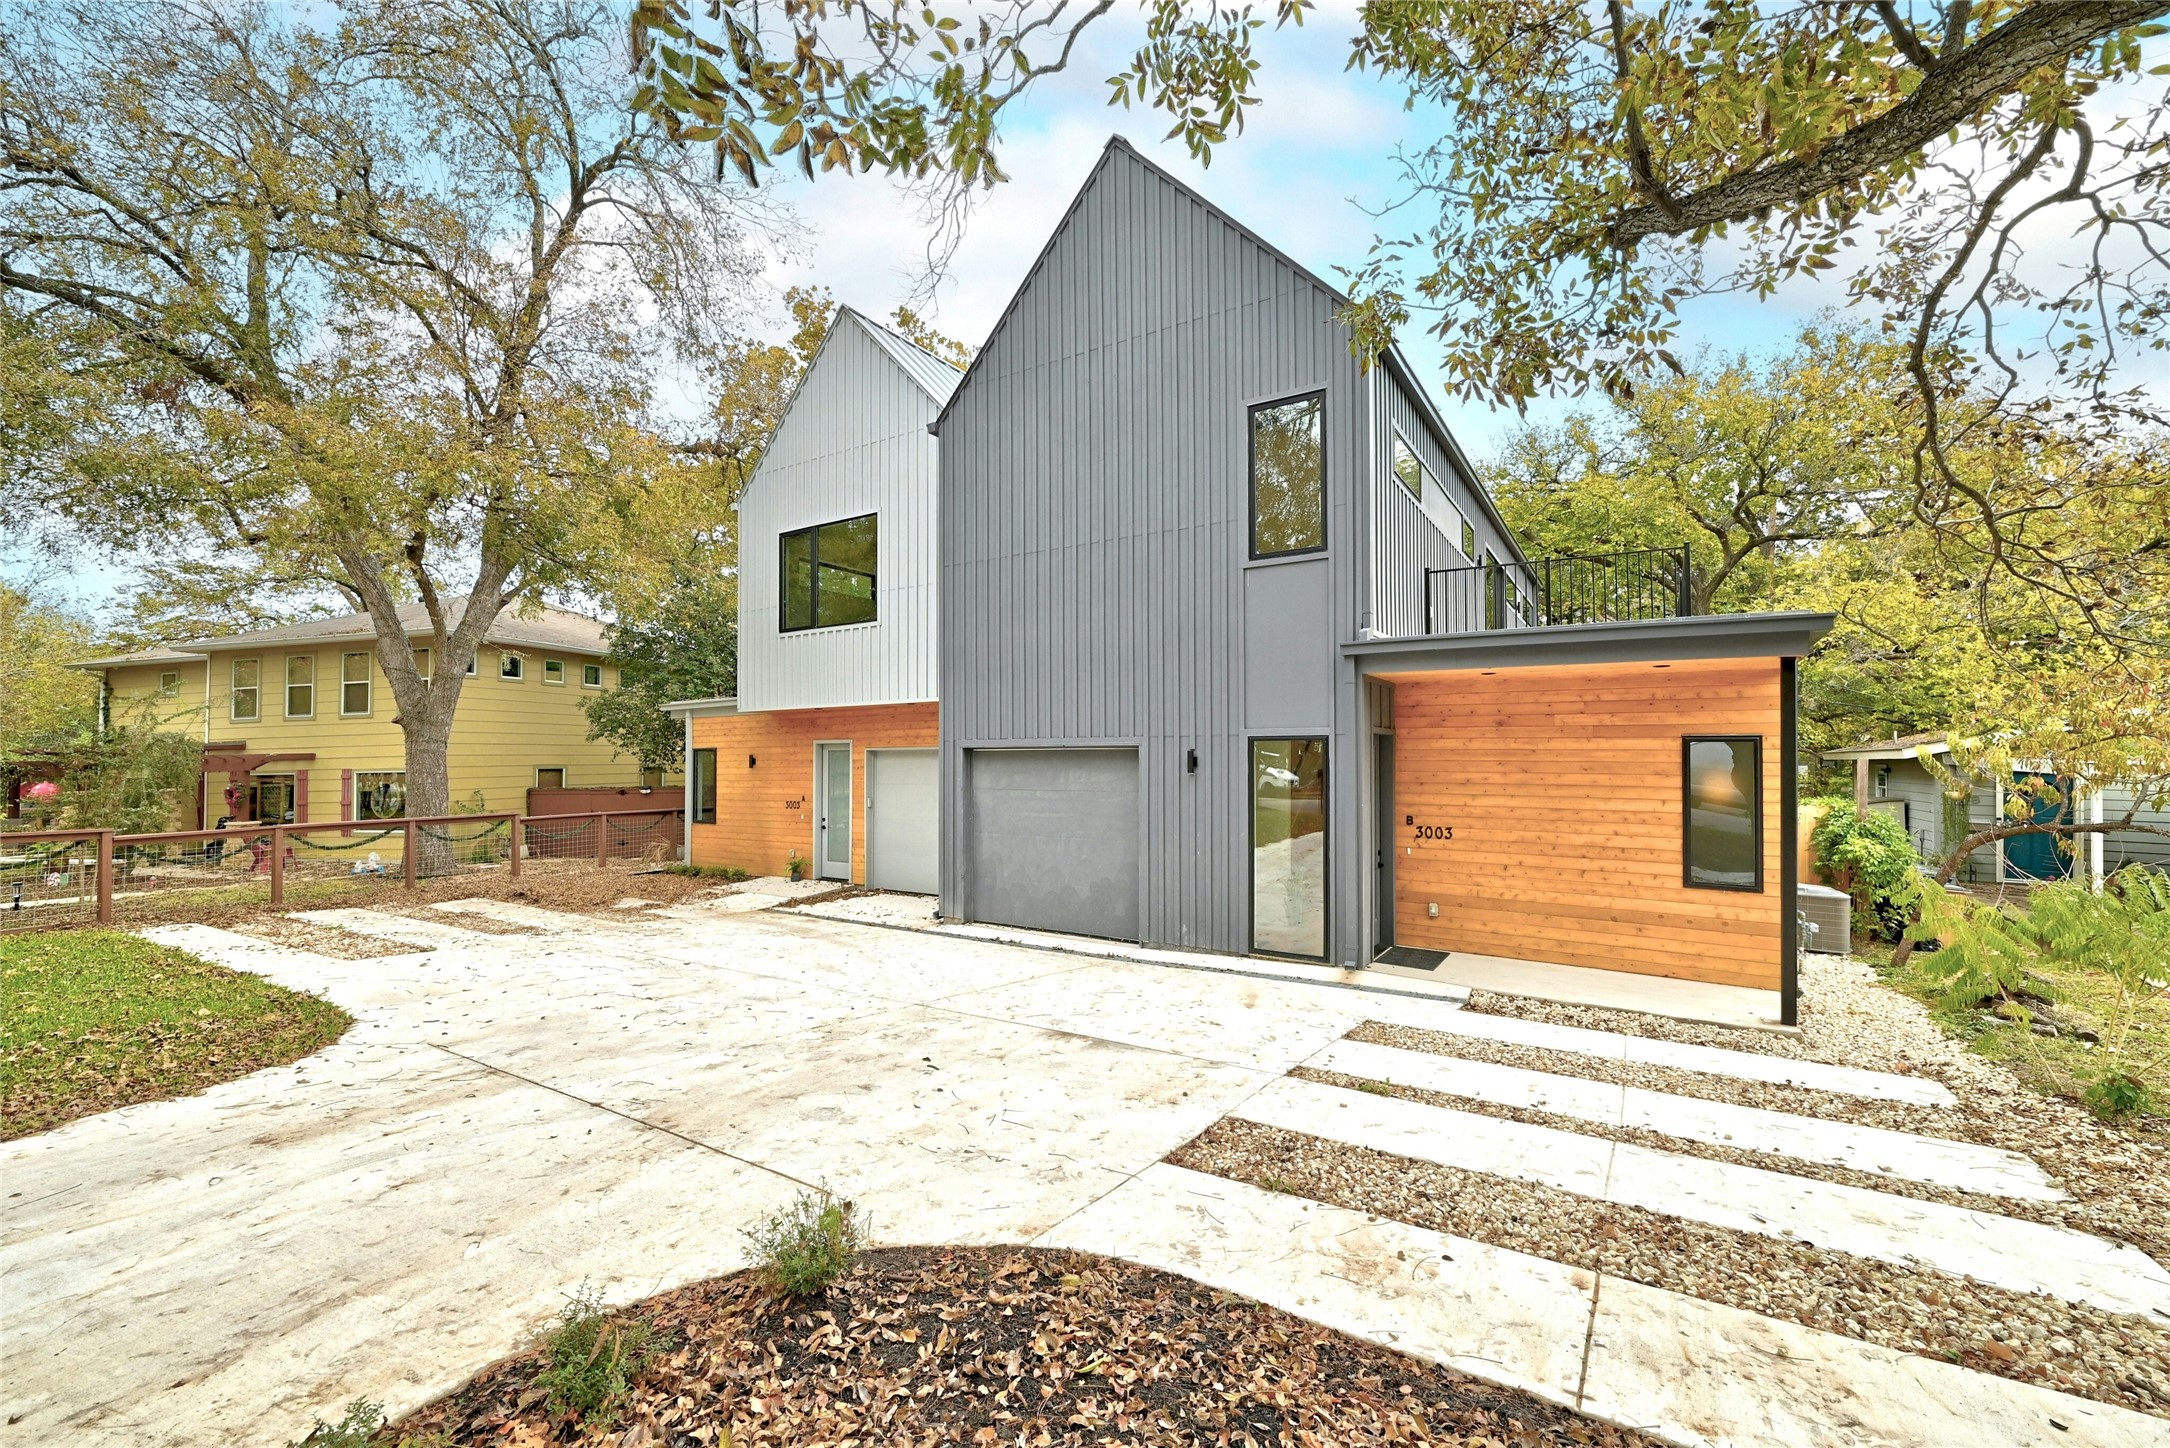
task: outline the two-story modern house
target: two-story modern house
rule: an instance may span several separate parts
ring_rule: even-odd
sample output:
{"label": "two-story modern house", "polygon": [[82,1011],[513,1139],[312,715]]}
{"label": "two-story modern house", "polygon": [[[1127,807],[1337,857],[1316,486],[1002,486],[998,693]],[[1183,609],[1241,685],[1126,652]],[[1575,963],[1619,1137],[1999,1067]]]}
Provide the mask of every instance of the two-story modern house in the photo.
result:
{"label": "two-story modern house", "polygon": [[[405,743],[394,696],[375,658],[375,626],[367,614],[353,614],[165,646],[76,664],[101,678],[101,716],[201,736],[205,751],[194,819],[176,820],[176,828],[213,827],[222,819],[297,822],[400,817],[405,809]],[[637,786],[644,782],[638,760],[588,736],[582,701],[616,684],[602,625],[575,614],[547,607],[530,617],[505,613],[488,629],[458,701],[448,755],[451,796],[464,809],[524,810],[528,790],[586,786]],[[421,604],[399,610],[411,639],[426,639],[430,625]],[[423,645],[417,663],[429,668],[429,649]]]}
{"label": "two-story modern house", "polygon": [[780,874],[795,855],[810,875],[911,891],[935,891],[939,831],[935,508],[937,445],[926,429],[961,378],[957,369],[848,307],[841,308],[809,364],[741,498],[738,692],[734,698],[676,705],[688,721],[688,813],[692,860]]}
{"label": "two-story modern house", "polygon": [[[916,727],[939,733],[939,910],[944,917],[1423,974],[1455,955],[1634,972],[1761,988],[1790,1019],[1796,978],[1794,664],[1831,622],[1822,614],[1686,617],[1679,554],[1534,561],[1525,559],[1400,353],[1366,360],[1338,316],[1347,299],[1118,139],[1111,142],[968,370],[934,405],[930,470],[935,629],[884,646],[933,670]],[[750,801],[794,847],[817,843],[850,801],[799,795],[809,751],[850,734],[792,735],[788,780]],[[749,600],[778,585],[750,566],[774,553],[793,567],[786,532],[852,518],[868,505],[840,497],[811,506],[794,490],[788,518],[749,509],[743,534]],[[905,441],[841,408],[798,414],[784,425],[818,433],[828,463]],[[748,610],[741,648],[791,665],[789,617],[770,625]],[[866,699],[823,675],[828,718]],[[887,579],[866,581],[874,613],[890,618]],[[822,871],[876,883],[835,857]],[[906,516],[882,516],[881,537],[911,526]]]}

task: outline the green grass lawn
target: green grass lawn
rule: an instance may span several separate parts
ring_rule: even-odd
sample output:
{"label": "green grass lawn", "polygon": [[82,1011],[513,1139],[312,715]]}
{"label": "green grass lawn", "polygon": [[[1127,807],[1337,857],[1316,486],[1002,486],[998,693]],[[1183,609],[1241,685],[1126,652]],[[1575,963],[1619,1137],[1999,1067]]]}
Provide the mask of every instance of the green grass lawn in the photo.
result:
{"label": "green grass lawn", "polygon": [[29,1135],[78,1117],[138,1102],[176,1097],[314,1052],[342,1035],[352,1018],[332,1004],[120,932],[88,930],[0,937],[0,1139]]}

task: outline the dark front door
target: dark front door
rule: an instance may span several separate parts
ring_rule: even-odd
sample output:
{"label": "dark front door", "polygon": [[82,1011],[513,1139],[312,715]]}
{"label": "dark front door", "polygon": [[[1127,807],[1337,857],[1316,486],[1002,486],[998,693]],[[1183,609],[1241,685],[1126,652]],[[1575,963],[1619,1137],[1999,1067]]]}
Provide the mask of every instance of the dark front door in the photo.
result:
{"label": "dark front door", "polygon": [[1375,757],[1374,774],[1375,798],[1373,813],[1375,828],[1375,947],[1382,951],[1394,945],[1395,887],[1395,844],[1394,735],[1378,733],[1375,737]]}
{"label": "dark front door", "polygon": [[[2073,855],[2058,848],[2058,837],[2046,834],[2012,836],[2004,842],[2007,877],[2037,880],[2065,879],[2072,873]],[[2033,819],[2035,823],[2052,824],[2071,819],[2072,780],[2049,781],[2045,776],[2021,774],[2016,777],[2018,783],[2039,787],[2045,783],[2054,784],[2058,792],[2054,797],[2035,796]]]}

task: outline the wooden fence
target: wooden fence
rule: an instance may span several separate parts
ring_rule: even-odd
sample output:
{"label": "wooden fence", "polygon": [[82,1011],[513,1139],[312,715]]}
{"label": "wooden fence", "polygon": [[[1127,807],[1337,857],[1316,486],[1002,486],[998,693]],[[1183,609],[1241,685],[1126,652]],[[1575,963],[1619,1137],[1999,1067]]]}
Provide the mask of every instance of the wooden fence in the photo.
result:
{"label": "wooden fence", "polygon": [[675,806],[548,815],[501,812],[409,819],[230,825],[220,829],[128,834],[92,829],[9,832],[0,838],[0,931],[113,922],[116,901],[195,891],[266,892],[270,908],[284,908],[290,882],[366,878],[411,887],[424,879],[501,869],[516,879],[526,870],[675,862],[684,838],[683,809]]}

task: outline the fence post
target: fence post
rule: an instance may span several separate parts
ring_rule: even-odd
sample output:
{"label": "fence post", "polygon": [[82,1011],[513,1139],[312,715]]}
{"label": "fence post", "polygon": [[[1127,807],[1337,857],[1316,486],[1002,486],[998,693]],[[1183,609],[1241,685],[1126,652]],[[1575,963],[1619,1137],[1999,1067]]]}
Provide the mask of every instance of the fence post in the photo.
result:
{"label": "fence post", "polygon": [[113,924],[113,901],[114,833],[110,828],[98,831],[98,844],[95,868],[96,918],[101,927]]}
{"label": "fence post", "polygon": [[1693,605],[1691,581],[1691,569],[1692,565],[1690,549],[1685,544],[1680,548],[1676,575],[1676,616],[1687,617],[1691,615]]}
{"label": "fence post", "polygon": [[1433,569],[1424,568],[1422,576],[1424,633],[1427,637],[1434,632],[1434,610],[1431,580]]}
{"label": "fence post", "polygon": [[509,874],[511,878],[517,879],[521,877],[522,859],[524,852],[524,817],[516,813],[507,817],[511,837],[509,847]]}
{"label": "fence post", "polygon": [[403,864],[404,886],[409,889],[414,888],[417,882],[417,861],[416,857],[417,837],[417,828],[415,822],[410,818],[404,821],[403,842]]}
{"label": "fence post", "polygon": [[283,908],[285,879],[285,835],[283,826],[274,825],[271,832],[270,878],[270,905],[274,910]]}
{"label": "fence post", "polygon": [[597,863],[598,869],[607,868],[609,853],[608,813],[604,812],[597,815],[598,832]]}

